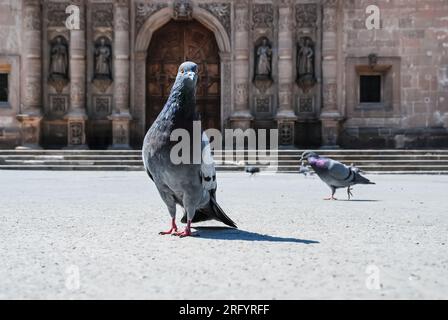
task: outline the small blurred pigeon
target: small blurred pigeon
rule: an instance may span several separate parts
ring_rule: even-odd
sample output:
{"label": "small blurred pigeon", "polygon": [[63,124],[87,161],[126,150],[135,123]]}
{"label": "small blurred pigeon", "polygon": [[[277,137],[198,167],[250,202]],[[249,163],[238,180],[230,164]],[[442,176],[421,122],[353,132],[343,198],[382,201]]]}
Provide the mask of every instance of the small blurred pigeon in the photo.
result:
{"label": "small blurred pigeon", "polygon": [[364,177],[359,173],[359,169],[357,168],[347,166],[339,162],[329,158],[320,157],[317,153],[310,151],[305,151],[302,155],[301,160],[306,160],[310,164],[321,180],[325,182],[330,187],[332,192],[331,197],[324,200],[337,200],[334,196],[336,189],[343,188],[347,188],[348,199],[350,200],[353,195],[351,192],[351,186],[358,184],[375,184]]}
{"label": "small blurred pigeon", "polygon": [[310,169],[310,167],[305,165],[305,161],[302,161],[300,166],[299,169],[299,174],[303,174],[305,177],[309,174],[311,175],[312,173]]}
{"label": "small blurred pigeon", "polygon": [[[204,132],[197,140],[193,132],[193,123],[198,119],[196,111],[196,88],[198,68],[194,62],[183,62],[179,68],[177,76],[169,97],[163,109],[145,136],[142,151],[144,165],[147,173],[154,182],[162,199],[167,206],[171,219],[171,229],[165,232],[161,232],[162,235],[173,234],[182,237],[191,236],[191,223],[214,219],[220,221],[229,226],[237,228],[235,223],[225,214],[216,201],[216,193],[217,185],[215,168],[208,138]],[[170,140],[172,132],[177,129],[183,129],[189,133],[190,141],[190,150],[195,150],[195,146],[200,143],[202,154],[201,163],[182,163],[173,162],[171,158],[171,149],[179,142]],[[187,223],[184,232],[178,232],[175,220],[176,214],[176,203],[185,209],[182,221]],[[190,162],[193,162],[192,157],[190,153]]]}
{"label": "small blurred pigeon", "polygon": [[248,166],[245,168],[245,172],[248,173],[252,174],[250,175],[253,176],[257,173],[260,173],[260,168],[252,166]]}

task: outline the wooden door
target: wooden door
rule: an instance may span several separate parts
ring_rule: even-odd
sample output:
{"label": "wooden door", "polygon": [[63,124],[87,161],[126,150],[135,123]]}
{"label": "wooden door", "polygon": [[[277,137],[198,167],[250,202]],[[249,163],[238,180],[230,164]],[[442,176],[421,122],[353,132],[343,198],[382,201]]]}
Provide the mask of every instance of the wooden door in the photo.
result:
{"label": "wooden door", "polygon": [[195,20],[187,22],[180,22],[172,21],[163,26],[153,34],[148,52],[147,63],[147,88],[146,127],[150,127],[162,109],[168,97],[172,86],[175,80],[178,68],[181,63],[188,60],[197,63],[199,67],[199,75],[197,89],[197,110],[200,115],[203,129],[215,128],[221,130],[220,91],[220,67],[219,50],[213,33]]}

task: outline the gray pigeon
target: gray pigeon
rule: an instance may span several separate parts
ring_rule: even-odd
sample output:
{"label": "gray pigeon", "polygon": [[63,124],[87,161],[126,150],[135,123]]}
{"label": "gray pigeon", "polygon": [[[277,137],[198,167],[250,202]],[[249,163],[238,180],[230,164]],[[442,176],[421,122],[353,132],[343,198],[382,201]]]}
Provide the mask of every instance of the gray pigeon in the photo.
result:
{"label": "gray pigeon", "polygon": [[[198,120],[195,101],[198,66],[192,62],[183,62],[179,68],[177,76],[169,97],[163,109],[145,136],[142,151],[144,165],[147,173],[154,182],[162,199],[167,206],[171,219],[171,229],[165,232],[161,232],[162,235],[171,234],[183,237],[191,236],[191,223],[214,219],[236,228],[235,223],[225,214],[216,201],[216,192],[217,186],[215,169],[208,139],[204,132],[201,138],[194,140],[193,129],[193,123]],[[181,163],[173,162],[170,156],[172,147],[179,142],[170,140],[172,132],[177,129],[182,129],[188,131],[190,139],[190,163]],[[178,232],[175,220],[176,216],[176,203],[184,209],[184,215],[182,222],[187,223],[184,232]],[[199,143],[201,147],[201,163],[194,163],[192,152]]]}
{"label": "gray pigeon", "polygon": [[312,175],[312,173],[309,166],[305,165],[305,163],[303,160],[299,168],[299,174],[303,174],[306,178],[308,174]]}
{"label": "gray pigeon", "polygon": [[306,160],[310,164],[321,180],[325,182],[330,187],[332,192],[331,197],[324,200],[337,200],[334,196],[336,189],[343,188],[347,188],[348,200],[354,195],[351,192],[351,186],[358,184],[375,184],[360,174],[360,170],[357,168],[347,166],[339,162],[329,158],[320,157],[317,153],[310,151],[305,151],[302,155],[301,160]]}
{"label": "gray pigeon", "polygon": [[245,172],[248,173],[252,174],[250,175],[253,176],[258,173],[260,173],[260,168],[252,166],[248,166],[245,168]]}

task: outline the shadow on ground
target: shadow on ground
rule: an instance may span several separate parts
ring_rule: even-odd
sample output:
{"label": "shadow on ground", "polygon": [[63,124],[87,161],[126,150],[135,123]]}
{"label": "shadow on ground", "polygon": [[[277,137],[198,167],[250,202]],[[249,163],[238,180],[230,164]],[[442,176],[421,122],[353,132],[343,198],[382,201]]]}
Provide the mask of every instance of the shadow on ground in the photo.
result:
{"label": "shadow on ground", "polygon": [[294,243],[309,244],[318,244],[318,241],[298,239],[296,238],[288,238],[265,235],[247,231],[226,227],[194,227],[198,232],[196,235],[197,237],[206,239],[225,240],[255,241],[272,242]]}

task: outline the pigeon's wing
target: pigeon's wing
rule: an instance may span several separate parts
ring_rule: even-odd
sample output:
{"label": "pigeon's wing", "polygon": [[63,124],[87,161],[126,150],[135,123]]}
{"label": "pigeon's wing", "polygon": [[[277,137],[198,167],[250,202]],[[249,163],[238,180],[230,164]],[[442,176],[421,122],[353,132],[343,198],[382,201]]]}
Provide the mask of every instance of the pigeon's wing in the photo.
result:
{"label": "pigeon's wing", "polygon": [[211,153],[211,149],[208,137],[204,132],[202,135],[202,141],[201,145],[202,155],[201,170],[200,172],[202,184],[206,191],[216,190],[217,186],[216,177],[216,171],[213,157]]}
{"label": "pigeon's wing", "polygon": [[353,175],[353,174],[349,167],[337,161],[330,159],[329,160],[328,171],[332,178],[333,178],[339,181],[345,181],[350,180],[350,179]]}
{"label": "pigeon's wing", "polygon": [[315,170],[321,179],[326,183],[331,186],[337,187],[341,187],[349,184],[352,179],[353,179],[354,175],[348,167],[341,163],[332,159],[326,158],[319,158],[316,162],[314,166]]}

